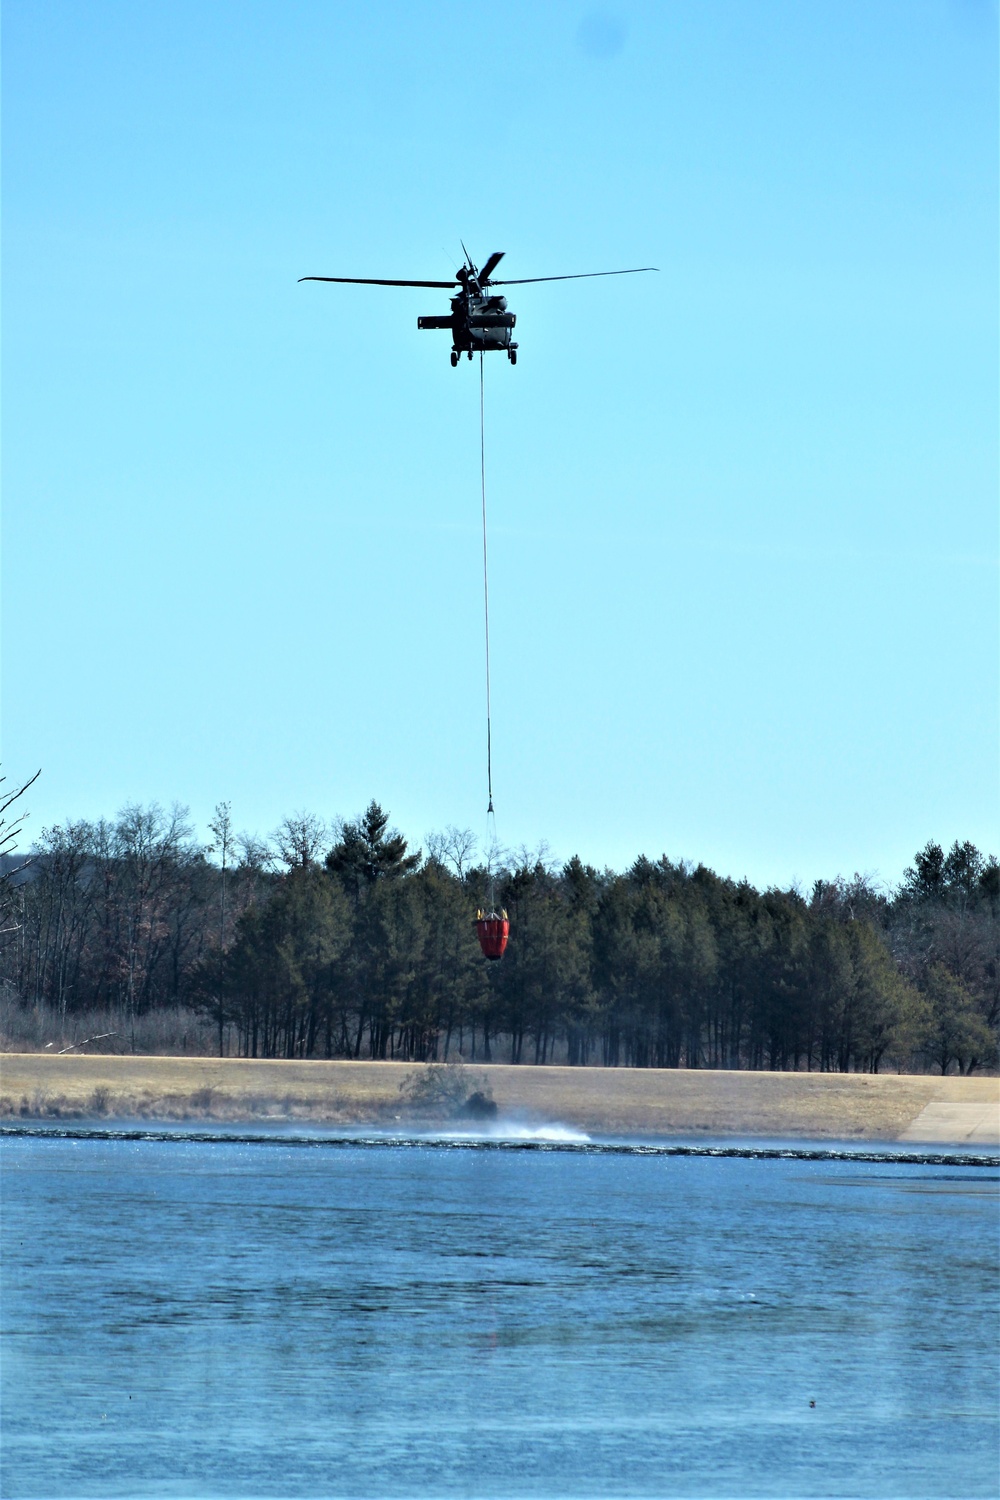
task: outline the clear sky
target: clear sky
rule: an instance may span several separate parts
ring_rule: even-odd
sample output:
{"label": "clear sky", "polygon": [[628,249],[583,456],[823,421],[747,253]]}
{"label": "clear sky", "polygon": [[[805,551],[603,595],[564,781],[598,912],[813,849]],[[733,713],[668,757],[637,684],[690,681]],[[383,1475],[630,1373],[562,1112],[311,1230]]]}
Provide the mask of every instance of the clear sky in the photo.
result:
{"label": "clear sky", "polygon": [[595,12],[584,3],[294,0],[6,0],[4,7],[4,769],[12,779],[43,769],[31,796],[31,827],[112,813],[127,800],[187,803],[202,829],[218,800],[230,800],[237,826],[265,833],[293,809],[352,816],[375,796],[413,841],[448,824],[484,828],[486,802],[477,364],[449,367],[447,333],[417,333],[417,315],[447,312],[446,293],[297,284],[307,274],[447,279],[467,246],[480,263],[497,248],[510,278],[655,264],[660,274],[510,289],[520,363],[486,359],[495,785],[500,839],[623,868],[640,852],[695,860],[762,885],[866,871],[893,882],[928,837],[997,848],[997,8],[994,0],[639,0]]}

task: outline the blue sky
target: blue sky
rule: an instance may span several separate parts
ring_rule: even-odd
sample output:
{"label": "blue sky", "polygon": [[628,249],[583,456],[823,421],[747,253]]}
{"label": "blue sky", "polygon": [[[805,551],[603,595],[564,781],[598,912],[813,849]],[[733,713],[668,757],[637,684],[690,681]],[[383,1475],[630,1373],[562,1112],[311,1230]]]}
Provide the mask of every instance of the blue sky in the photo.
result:
{"label": "blue sky", "polygon": [[477,366],[449,367],[447,334],[417,333],[417,315],[446,311],[445,293],[297,284],[307,274],[448,278],[467,244],[478,261],[500,248],[510,278],[655,264],[660,274],[511,289],[520,361],[486,360],[495,784],[500,839],[623,868],[640,852],[690,858],[764,885],[866,870],[892,882],[929,836],[997,849],[997,12],[994,0],[684,0],[589,9],[586,4],[316,3],[312,0],[6,0],[4,8],[4,769],[12,779],[43,769],[31,796],[31,827],[113,812],[127,800],[187,803],[201,828],[223,798],[239,826],[265,833],[294,808],[351,816],[376,796],[408,835],[486,822]]}

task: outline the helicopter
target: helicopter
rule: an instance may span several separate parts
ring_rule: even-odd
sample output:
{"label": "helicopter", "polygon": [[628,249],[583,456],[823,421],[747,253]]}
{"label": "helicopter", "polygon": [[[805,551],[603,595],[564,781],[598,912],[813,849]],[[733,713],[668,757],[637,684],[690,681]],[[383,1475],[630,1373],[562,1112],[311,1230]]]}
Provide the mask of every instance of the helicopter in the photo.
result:
{"label": "helicopter", "polygon": [[624,270],[499,281],[493,279],[493,274],[505,252],[493,252],[480,270],[476,267],[463,243],[465,262],[451,281],[407,280],[313,276],[301,277],[300,281],[316,281],[348,284],[445,289],[459,288],[451,298],[451,315],[418,316],[417,325],[419,330],[448,330],[452,333],[451,366],[456,367],[463,352],[470,361],[475,352],[505,351],[511,364],[516,365],[518,345],[511,337],[516,321],[515,314],[508,311],[506,297],[491,294],[494,287],[655,271],[655,267],[631,268]]}

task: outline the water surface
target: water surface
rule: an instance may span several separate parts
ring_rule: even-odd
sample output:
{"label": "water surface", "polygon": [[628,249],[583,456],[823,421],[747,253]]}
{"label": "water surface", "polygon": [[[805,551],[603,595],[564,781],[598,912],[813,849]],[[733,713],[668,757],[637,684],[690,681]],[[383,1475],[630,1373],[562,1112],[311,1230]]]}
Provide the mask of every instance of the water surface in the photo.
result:
{"label": "water surface", "polygon": [[3,1495],[13,1497],[154,1496],[995,1496],[998,1486],[997,1167],[988,1154],[671,1144],[663,1150],[562,1140],[393,1142],[323,1136],[113,1127],[8,1133],[3,1141]]}

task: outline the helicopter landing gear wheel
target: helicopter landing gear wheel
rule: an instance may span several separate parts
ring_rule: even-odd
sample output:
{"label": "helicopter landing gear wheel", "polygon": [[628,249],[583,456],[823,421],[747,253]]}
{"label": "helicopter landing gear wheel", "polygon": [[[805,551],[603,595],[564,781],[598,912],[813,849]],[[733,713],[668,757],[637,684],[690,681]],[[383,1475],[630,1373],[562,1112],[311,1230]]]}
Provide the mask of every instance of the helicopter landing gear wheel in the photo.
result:
{"label": "helicopter landing gear wheel", "polygon": [[467,357],[470,362],[473,358],[473,352],[470,348],[467,353]]}
{"label": "helicopter landing gear wheel", "polygon": [[512,366],[516,365],[517,359],[517,352],[515,348],[508,348],[508,355],[509,361]]}
{"label": "helicopter landing gear wheel", "polygon": [[453,349],[450,354],[450,361],[452,368],[457,367],[459,360],[459,356],[458,351]]}

